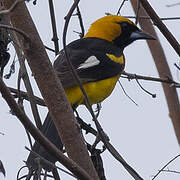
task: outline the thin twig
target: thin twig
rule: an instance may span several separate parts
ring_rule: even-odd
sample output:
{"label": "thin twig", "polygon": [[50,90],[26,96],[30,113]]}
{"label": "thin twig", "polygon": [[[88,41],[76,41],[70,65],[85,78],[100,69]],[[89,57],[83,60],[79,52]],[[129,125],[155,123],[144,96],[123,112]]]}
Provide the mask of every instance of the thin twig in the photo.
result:
{"label": "thin twig", "polygon": [[122,8],[126,1],[129,1],[127,0],[123,0],[122,3],[121,3],[117,13],[117,15],[120,15],[120,12]]}
{"label": "thin twig", "polygon": [[136,13],[135,24],[137,25],[139,20],[139,16],[140,8],[141,8],[140,1],[138,0],[137,3],[137,9]]}
{"label": "thin twig", "polygon": [[[32,87],[30,81],[25,64],[25,56],[23,55],[23,51],[21,47],[20,43],[15,32],[14,31],[10,31],[10,36],[13,42],[13,45],[16,51],[18,58],[20,66],[18,77],[18,94],[17,94],[21,99],[20,90],[20,82],[21,78],[23,79],[25,87],[27,91],[27,93],[30,103],[34,119],[35,119],[36,124],[38,128],[41,128],[42,125],[38,110],[36,103],[34,99],[34,95]],[[10,25],[10,21],[8,18],[7,23],[9,25]],[[27,138],[30,140],[30,137]],[[31,145],[31,140],[30,143]]]}
{"label": "thin twig", "polygon": [[138,84],[143,91],[152,96],[152,98],[155,98],[156,96],[156,94],[153,94],[145,89],[139,82],[137,78],[135,79]]}
{"label": "thin twig", "polygon": [[[36,104],[43,106],[47,106],[46,105],[45,103],[44,100],[36,96],[34,96],[34,97]],[[21,97],[24,98],[24,99],[29,101],[29,98],[27,92],[21,91],[20,90]],[[18,92],[19,94],[18,90],[10,87],[8,87],[11,92],[15,94],[16,95],[12,95],[16,98],[18,97]]]}
{"label": "thin twig", "polygon": [[174,173],[179,174],[180,174],[180,171],[171,170],[167,169],[169,170],[162,170],[162,172]]}
{"label": "thin twig", "polygon": [[[165,55],[165,53],[161,44],[158,37],[152,22],[151,20],[141,21],[139,19],[139,24],[143,30],[149,33],[155,37],[156,39],[156,41],[147,41],[147,43],[151,52],[151,54],[154,60],[160,78],[164,78],[173,79],[170,69],[170,68],[167,61],[168,61]],[[177,138],[179,143],[180,143],[180,111],[179,100],[177,91],[175,87],[168,86],[168,85],[164,83],[160,84],[162,85],[167,103],[168,108],[169,112],[169,116],[172,121],[172,122],[175,132]],[[136,4],[137,0],[131,0],[131,3],[133,7],[134,11],[136,11]],[[141,13],[140,11],[141,16],[147,16],[147,14],[144,8],[141,8]],[[146,10],[149,8],[145,7],[147,8]]]}
{"label": "thin twig", "polygon": [[[42,124],[38,110],[34,97],[33,89],[31,85],[29,77],[27,71],[25,64],[25,57],[23,56],[21,51],[16,47],[16,51],[18,55],[20,67],[21,75],[22,78],[26,89],[27,91],[28,96],[31,107],[31,108],[33,115],[36,125],[39,129],[42,127]],[[18,90],[20,94],[20,86],[18,89]]]}
{"label": "thin twig", "polygon": [[22,169],[27,168],[29,167],[25,166],[27,165],[23,166],[18,170],[16,179],[19,180],[19,176]]}
{"label": "thin twig", "polygon": [[90,133],[96,136],[97,136],[98,133],[97,132],[94,128],[92,128],[90,124],[88,124],[82,120],[78,115],[76,118],[78,122],[80,125],[81,129],[85,130],[86,134]]}
{"label": "thin twig", "polygon": [[44,45],[45,48],[50,51],[55,52],[55,50],[51,48],[49,48],[49,47]]}
{"label": "thin twig", "polygon": [[59,47],[58,40],[59,40],[57,34],[56,22],[55,17],[54,9],[53,2],[52,0],[49,0],[49,5],[51,20],[52,28],[53,32],[53,36],[52,40],[54,43],[55,51],[55,55],[57,55],[59,51]]}
{"label": "thin twig", "polygon": [[3,164],[1,160],[0,161],[0,174],[1,172],[4,176],[5,177],[6,176],[6,172]]}
{"label": "thin twig", "polygon": [[0,135],[3,135],[4,137],[5,134],[1,132],[0,131]]}
{"label": "thin twig", "polygon": [[179,157],[180,157],[180,154],[179,154],[172,159],[160,169],[156,175],[154,176],[152,180],[153,180],[165,169],[168,165]]}
{"label": "thin twig", "polygon": [[161,32],[165,37],[174,49],[179,56],[180,56],[180,46],[178,42],[171,32],[168,29],[164,23],[162,22],[157,14],[151,6],[147,0],[139,0],[141,3],[143,7],[151,18],[154,23],[159,29]]}
{"label": "thin twig", "polygon": [[80,38],[83,38],[84,36],[85,31],[84,28],[83,22],[81,14],[81,13],[78,5],[77,7],[77,14],[79,21],[80,27],[81,29]]}
{"label": "thin twig", "polygon": [[179,70],[180,70],[180,67],[175,63],[174,62],[175,67]]}
{"label": "thin twig", "polygon": [[139,105],[126,93],[126,92],[121,82],[120,81],[119,79],[118,81],[125,95],[137,106]]}
{"label": "thin twig", "polygon": [[[172,20],[180,20],[180,17],[168,17],[166,18],[161,18],[159,19],[163,21]],[[139,16],[139,19],[152,19],[150,17],[146,16]],[[123,16],[130,19],[136,19],[136,16]]]}
{"label": "thin twig", "polygon": [[123,72],[121,76],[121,78],[126,78],[130,80],[135,79],[143,80],[152,81],[158,82],[165,83],[172,85],[172,84],[175,85],[175,86],[180,84],[180,83],[176,82],[173,80],[167,77],[168,78],[155,78],[157,77],[144,76],[131,73]]}
{"label": "thin twig", "polygon": [[172,7],[180,5],[180,3],[176,3],[172,4],[166,5],[166,7]]}

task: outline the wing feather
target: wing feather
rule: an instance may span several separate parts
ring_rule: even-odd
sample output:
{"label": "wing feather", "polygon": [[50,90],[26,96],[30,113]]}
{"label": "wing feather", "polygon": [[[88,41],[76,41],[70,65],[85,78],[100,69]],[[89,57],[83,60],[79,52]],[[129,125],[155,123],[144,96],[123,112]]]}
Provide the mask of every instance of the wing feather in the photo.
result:
{"label": "wing feather", "polygon": [[[110,60],[106,53],[113,54],[116,56],[120,56],[122,55],[122,51],[111,43],[107,41],[101,39],[93,38],[85,38],[75,41],[74,41],[67,46],[67,53],[70,61],[77,72],[81,81],[84,85],[84,83],[92,82],[100,80],[117,75],[118,71],[122,71],[124,67]],[[64,88],[75,86],[77,85],[77,83],[69,66],[68,65],[64,50],[61,50],[59,54],[56,58],[53,66],[57,73],[60,78],[62,84]],[[78,68],[88,62],[89,64],[85,67],[87,68]],[[96,62],[95,59],[91,64],[90,61],[91,57],[97,58]]]}

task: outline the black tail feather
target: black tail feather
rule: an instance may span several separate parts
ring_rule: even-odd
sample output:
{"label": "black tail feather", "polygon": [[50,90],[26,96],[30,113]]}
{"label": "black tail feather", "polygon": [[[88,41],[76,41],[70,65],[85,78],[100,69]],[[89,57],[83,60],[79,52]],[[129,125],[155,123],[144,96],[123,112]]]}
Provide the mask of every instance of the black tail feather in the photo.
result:
{"label": "black tail feather", "polygon": [[[51,117],[49,113],[48,113],[42,127],[41,131],[56,147],[61,150],[63,149],[63,147],[62,143],[55,126]],[[56,158],[46,151],[47,150],[38,143],[36,141],[33,146],[32,150],[44,158],[52,163],[55,163],[57,161]],[[34,161],[36,157],[33,153],[30,153],[28,157],[27,162],[26,162],[28,167],[32,169],[37,169],[37,163]],[[45,170],[50,171],[52,168],[48,165],[44,163],[41,164],[41,165]]]}

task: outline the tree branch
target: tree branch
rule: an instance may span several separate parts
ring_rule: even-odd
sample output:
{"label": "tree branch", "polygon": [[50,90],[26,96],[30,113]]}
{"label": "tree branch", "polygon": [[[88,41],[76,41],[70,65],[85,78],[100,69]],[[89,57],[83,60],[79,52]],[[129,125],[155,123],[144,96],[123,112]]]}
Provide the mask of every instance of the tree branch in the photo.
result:
{"label": "tree branch", "polygon": [[49,6],[51,18],[52,29],[53,31],[53,36],[52,40],[54,43],[55,51],[55,55],[57,55],[59,51],[59,47],[58,40],[59,40],[57,34],[56,22],[55,17],[54,9],[53,5],[53,1],[51,0],[49,0]]}
{"label": "tree branch", "polygon": [[[36,104],[43,106],[46,106],[44,100],[36,96],[34,96],[34,97]],[[29,97],[27,93],[28,92],[20,91],[20,93],[21,97],[29,101]],[[17,96],[18,98],[19,90],[9,87],[9,90],[16,95],[12,95],[16,98]]]}
{"label": "tree branch", "polygon": [[[157,68],[159,75],[160,78],[164,79],[164,77],[168,77],[170,79],[168,80],[173,80],[173,78],[169,67],[167,61],[165,54],[161,45],[159,39],[151,21],[149,20],[147,20],[139,19],[139,23],[142,29],[152,35],[156,38],[156,41],[147,41],[149,47],[153,58]],[[165,95],[168,106],[169,111],[169,115],[172,121],[174,127],[175,133],[179,143],[180,145],[180,108],[178,96],[176,89],[173,85],[171,88],[168,84],[162,83],[162,85]],[[132,4],[134,10],[136,10],[137,0],[131,0],[131,4]],[[142,7],[140,11],[140,16],[147,16],[147,14],[146,12]],[[148,2],[143,0],[144,3],[145,1],[145,5]],[[148,5],[147,7],[146,5],[146,9],[147,10]],[[141,2],[142,4],[142,0],[140,0]],[[155,10],[151,11],[154,12],[154,11]]]}
{"label": "tree branch", "polygon": [[176,159],[179,157],[180,157],[180,154],[179,154],[172,159],[160,169],[158,173],[154,176],[152,180],[154,180],[166,167]]}
{"label": "tree branch", "polygon": [[[173,20],[180,20],[180,17],[162,17],[164,18],[160,18],[160,20],[164,21]],[[152,19],[148,16],[140,16],[137,18],[142,19]],[[133,18],[131,19],[136,19],[136,16],[123,16],[130,19]]]}
{"label": "tree branch", "polygon": [[[73,149],[73,153],[69,154],[68,152],[68,156],[72,159],[79,165],[87,171],[90,177],[91,175],[93,179],[99,179],[93,175],[92,171],[93,165],[91,161],[79,126],[75,118],[71,107],[68,101],[61,83],[50,62],[42,42],[40,38],[30,15],[25,4],[26,3],[20,3],[14,11],[10,14],[11,22],[13,25],[13,27],[20,29],[30,36],[31,42],[30,46],[28,49],[23,46],[25,45],[21,43],[22,48],[35,79],[43,97],[48,108],[55,125],[61,138],[62,142],[65,146],[66,150]],[[6,8],[10,7],[15,0],[3,0],[4,4]],[[91,162],[91,166],[89,163],[86,162]],[[22,38],[18,36],[19,39]]]}
{"label": "tree branch", "polygon": [[174,49],[179,56],[180,56],[180,46],[178,42],[174,36],[172,34],[161,20],[154,10],[151,6],[147,0],[139,0],[146,11],[151,18],[154,23],[159,29],[161,32],[165,37]]}
{"label": "tree branch", "polygon": [[50,142],[32,123],[30,120],[17,104],[14,99],[10,93],[10,92],[2,80],[1,76],[0,78],[0,91],[4,99],[5,99],[9,106],[13,111],[13,112],[21,122],[25,128],[26,129],[29,131],[34,138],[35,139],[47,149],[47,151],[54,155],[58,160],[61,163],[68,169],[78,177],[81,179],[93,180],[92,179],[81,167],[80,167],[74,162],[70,159],[65,156],[61,151],[57,149],[55,145]]}
{"label": "tree branch", "polygon": [[83,22],[83,21],[79,7],[78,5],[77,7],[77,14],[79,21],[80,27],[81,29],[80,38],[83,38],[85,33]]}
{"label": "tree branch", "polygon": [[[169,77],[165,78],[159,78],[147,76],[144,76],[131,73],[123,72],[121,76],[121,78],[126,78],[130,80],[135,79],[143,80],[152,81],[164,83],[171,84],[169,85],[174,86],[177,87],[175,86],[180,85],[180,83],[176,82]],[[124,75],[126,76],[123,76]]]}
{"label": "tree branch", "polygon": [[[31,106],[31,108],[34,118],[36,125],[39,129],[42,127],[42,123],[40,118],[38,110],[34,97],[33,89],[31,85],[29,77],[27,71],[25,63],[25,56],[24,56],[21,48],[19,47],[21,46],[16,34],[13,30],[11,33],[10,31],[10,36],[13,42],[13,44],[17,54],[20,66],[20,70],[21,77],[19,78],[22,78],[24,82],[25,87],[27,91],[28,98]],[[21,96],[20,92],[20,88],[19,86],[18,91],[20,96]],[[10,19],[8,23],[9,25],[10,23]]]}

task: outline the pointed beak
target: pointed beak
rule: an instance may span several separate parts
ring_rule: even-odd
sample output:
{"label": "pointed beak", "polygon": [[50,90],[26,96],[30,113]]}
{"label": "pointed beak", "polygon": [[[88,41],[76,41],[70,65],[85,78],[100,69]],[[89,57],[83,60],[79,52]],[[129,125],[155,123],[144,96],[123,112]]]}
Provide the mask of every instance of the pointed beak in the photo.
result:
{"label": "pointed beak", "polygon": [[152,40],[156,40],[153,36],[140,30],[137,31],[133,32],[132,32],[130,36],[130,39],[134,41],[137,40],[143,39]]}

